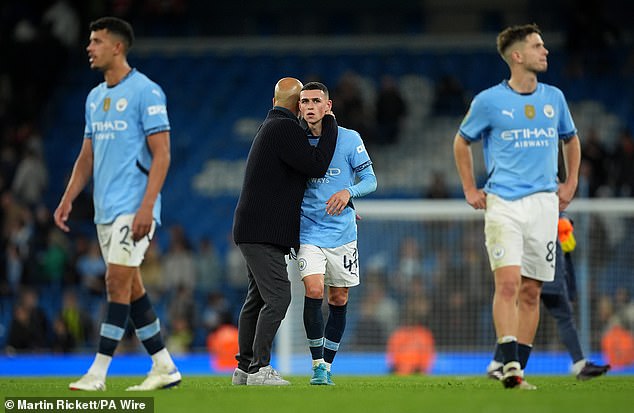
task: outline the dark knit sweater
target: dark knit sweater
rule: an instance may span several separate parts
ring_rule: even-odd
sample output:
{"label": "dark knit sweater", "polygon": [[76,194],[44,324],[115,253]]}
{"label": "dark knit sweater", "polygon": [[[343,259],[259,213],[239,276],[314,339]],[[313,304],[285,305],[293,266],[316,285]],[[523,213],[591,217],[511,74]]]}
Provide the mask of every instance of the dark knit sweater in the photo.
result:
{"label": "dark knit sweater", "polygon": [[264,243],[298,249],[299,243],[300,209],[308,177],[323,177],[326,173],[334,153],[337,137],[337,123],[331,115],[325,116],[322,122],[322,135],[316,147],[311,146],[296,118],[290,111],[280,107],[274,107],[258,130],[248,156],[243,185],[234,216],[233,233],[235,243]]}

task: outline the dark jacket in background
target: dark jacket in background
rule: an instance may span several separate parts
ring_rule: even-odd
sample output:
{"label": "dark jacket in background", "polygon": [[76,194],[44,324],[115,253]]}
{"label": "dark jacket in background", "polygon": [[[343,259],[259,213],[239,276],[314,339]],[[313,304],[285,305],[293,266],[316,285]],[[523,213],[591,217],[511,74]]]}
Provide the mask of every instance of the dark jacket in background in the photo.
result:
{"label": "dark jacket in background", "polygon": [[323,177],[326,173],[334,153],[337,137],[337,124],[333,116],[327,115],[322,122],[322,135],[316,148],[310,145],[305,133],[294,114],[288,110],[280,107],[273,107],[257,132],[248,156],[243,186],[234,215],[233,234],[235,243],[263,243],[298,249],[299,242],[300,210],[308,177]]}

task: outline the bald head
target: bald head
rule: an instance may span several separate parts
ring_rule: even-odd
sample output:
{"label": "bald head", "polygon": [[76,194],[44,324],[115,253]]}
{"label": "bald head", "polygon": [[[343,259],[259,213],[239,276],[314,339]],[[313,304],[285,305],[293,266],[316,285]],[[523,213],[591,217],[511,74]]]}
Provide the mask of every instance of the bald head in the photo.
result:
{"label": "bald head", "polygon": [[296,114],[298,113],[298,103],[300,95],[300,92],[303,86],[301,82],[297,79],[288,77],[278,81],[275,87],[273,102],[274,105],[286,108]]}

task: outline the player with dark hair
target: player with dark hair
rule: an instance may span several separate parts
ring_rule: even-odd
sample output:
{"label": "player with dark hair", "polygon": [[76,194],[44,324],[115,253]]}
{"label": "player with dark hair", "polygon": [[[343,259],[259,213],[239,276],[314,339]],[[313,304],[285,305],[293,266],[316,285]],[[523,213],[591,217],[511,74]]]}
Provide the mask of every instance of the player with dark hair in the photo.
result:
{"label": "player with dark hair", "polygon": [[67,221],[72,209],[72,203],[92,177],[94,186],[95,223],[103,257],[107,264],[106,285],[108,303],[105,319],[101,325],[98,352],[88,372],[79,380],[68,385],[71,390],[97,391],[106,389],[105,378],[116,348],[123,336],[129,317],[139,339],[153,359],[152,367],[145,381],[127,390],[153,390],[175,386],[181,381],[181,376],[165,346],[160,333],[160,324],[143,284],[139,269],[156,227],[160,222],[161,203],[160,194],[170,163],[170,126],[167,114],[165,95],[159,86],[128,64],[126,57],[134,38],[132,27],[125,21],[112,17],[104,17],[90,24],[90,40],[87,50],[91,68],[103,72],[105,80],[89,93],[86,101],[84,140],[66,189],[54,214],[55,224],[68,233]]}
{"label": "player with dark hair", "polygon": [[[331,376],[331,366],[345,330],[349,288],[359,284],[359,266],[358,259],[356,214],[350,203],[351,199],[361,197],[376,190],[377,183],[371,161],[360,136],[356,131],[339,127],[336,150],[326,174],[322,177],[309,179],[302,204],[300,227],[300,246],[297,256],[299,269],[305,288],[303,318],[312,357],[313,375],[309,384],[318,385],[334,385]],[[316,145],[322,133],[322,121],[325,115],[330,112],[332,105],[327,87],[320,82],[309,82],[301,90],[299,103],[300,115],[307,124],[307,134],[312,145]],[[321,308],[326,284],[328,288],[329,317],[325,326]]]}
{"label": "player with dark hair", "polygon": [[247,263],[248,292],[239,316],[239,353],[236,357],[238,364],[232,378],[232,385],[288,385],[289,381],[284,380],[270,364],[272,346],[275,335],[285,315],[291,300],[291,292],[285,255],[299,248],[300,210],[307,179],[321,177],[326,173],[334,153],[337,140],[337,125],[334,117],[327,115],[323,121],[323,134],[318,145],[314,147],[310,145],[297,119],[299,95],[303,85],[299,80],[292,78],[282,78],[275,86],[272,109],[258,130],[248,156],[243,185],[235,212],[233,230],[234,239]]}
{"label": "player with dark hair", "polygon": [[[572,373],[580,380],[588,380],[603,375],[610,369],[610,365],[600,365],[587,360],[584,356],[576,329],[571,302],[576,298],[576,285],[574,269],[571,254],[576,245],[572,223],[566,216],[561,216],[558,223],[558,237],[555,276],[554,281],[543,284],[540,298],[546,309],[556,320],[560,338],[567,350],[572,360]],[[495,348],[494,358],[487,367],[487,376],[498,380],[502,378],[503,356],[499,344]]]}
{"label": "player with dark hair", "polygon": [[[580,160],[580,145],[576,130],[563,93],[555,87],[537,81],[537,74],[547,71],[547,52],[539,28],[533,24],[510,27],[502,31],[497,38],[498,51],[510,69],[510,78],[480,93],[474,98],[454,140],[454,155],[467,203],[476,209],[485,209],[485,238],[491,268],[494,274],[495,288],[493,303],[493,317],[497,338],[504,360],[502,383],[507,388],[535,389],[523,379],[523,370],[528,360],[539,319],[539,300],[542,283],[554,280],[558,213],[566,208],[573,198],[577,186]],[[484,158],[487,170],[487,182],[480,190],[475,183],[471,142],[483,141]],[[563,141],[563,153],[568,178],[561,183],[557,181],[559,140]]]}

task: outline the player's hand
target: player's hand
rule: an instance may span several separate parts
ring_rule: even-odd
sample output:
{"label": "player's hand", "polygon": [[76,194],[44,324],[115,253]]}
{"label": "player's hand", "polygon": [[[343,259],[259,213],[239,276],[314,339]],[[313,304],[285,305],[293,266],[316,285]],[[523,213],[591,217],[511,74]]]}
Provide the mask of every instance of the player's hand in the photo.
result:
{"label": "player's hand", "polygon": [[465,191],[465,198],[468,204],[475,209],[486,209],[486,193],[482,189],[472,188],[474,189]]}
{"label": "player's hand", "polygon": [[568,207],[574,196],[576,191],[576,187],[572,185],[565,183],[561,183],[563,184],[559,184],[558,190],[559,204],[559,212],[564,211]]}
{"label": "player's hand", "polygon": [[339,215],[344,209],[347,206],[351,196],[349,190],[345,189],[334,194],[327,200],[326,205],[326,210],[327,214],[332,215]]}
{"label": "player's hand", "polygon": [[134,242],[138,241],[149,234],[153,220],[153,212],[151,207],[147,207],[141,206],[135,215],[132,225],[132,238]]}
{"label": "player's hand", "polygon": [[53,216],[56,226],[60,228],[63,232],[69,232],[70,228],[66,224],[67,221],[72,210],[72,203],[67,201],[62,200],[56,209]]}

